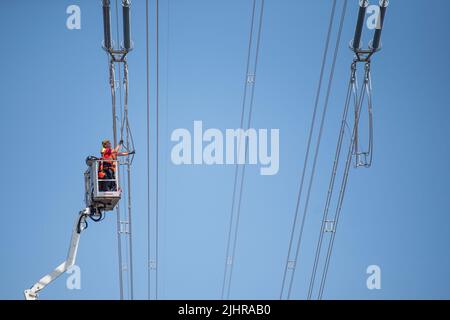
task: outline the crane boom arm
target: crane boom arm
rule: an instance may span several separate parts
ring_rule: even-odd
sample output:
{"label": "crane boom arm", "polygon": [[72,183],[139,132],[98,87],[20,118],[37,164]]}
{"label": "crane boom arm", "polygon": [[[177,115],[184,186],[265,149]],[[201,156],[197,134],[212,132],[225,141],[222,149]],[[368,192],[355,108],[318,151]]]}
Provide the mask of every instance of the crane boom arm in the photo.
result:
{"label": "crane boom arm", "polygon": [[90,208],[86,208],[80,212],[73,227],[70,245],[67,257],[67,259],[58,266],[50,273],[41,278],[38,282],[34,284],[31,288],[24,291],[25,299],[28,300],[38,300],[38,293],[48,285],[64,273],[71,267],[75,264],[75,263],[80,237],[82,230],[81,226],[82,226],[86,219],[90,214]]}

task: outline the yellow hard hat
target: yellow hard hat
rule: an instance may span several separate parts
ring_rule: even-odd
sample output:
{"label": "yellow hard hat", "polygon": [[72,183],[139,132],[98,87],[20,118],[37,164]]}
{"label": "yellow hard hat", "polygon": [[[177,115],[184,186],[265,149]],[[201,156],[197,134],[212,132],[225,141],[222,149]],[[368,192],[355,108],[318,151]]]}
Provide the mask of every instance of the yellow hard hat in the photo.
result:
{"label": "yellow hard hat", "polygon": [[102,141],[102,146],[105,147],[106,147],[107,144],[110,143],[110,140],[106,139]]}

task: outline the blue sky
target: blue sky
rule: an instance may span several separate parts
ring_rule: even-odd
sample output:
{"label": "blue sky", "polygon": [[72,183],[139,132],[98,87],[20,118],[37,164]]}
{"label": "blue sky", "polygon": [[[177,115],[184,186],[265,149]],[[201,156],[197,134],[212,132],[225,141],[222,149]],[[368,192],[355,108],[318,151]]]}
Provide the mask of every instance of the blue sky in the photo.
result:
{"label": "blue sky", "polygon": [[[415,0],[392,1],[387,14],[382,50],[372,63],[374,93],[375,139],[374,165],[371,169],[352,171],[324,295],[325,299],[450,299],[449,208],[450,172],[447,165],[449,154],[450,63],[447,57],[450,3],[445,0],[434,0],[428,4]],[[102,17],[99,1],[78,0],[42,1],[21,0],[0,3],[0,27],[2,37],[0,130],[4,149],[1,192],[3,230],[0,234],[1,280],[0,299],[22,299],[22,292],[65,259],[72,225],[78,211],[83,208],[83,176],[85,156],[99,152],[101,140],[111,136],[110,94],[108,84],[107,57],[101,49]],[[206,128],[236,128],[239,124],[252,1],[160,0],[160,74],[160,142],[161,148],[159,297],[165,299],[220,299],[234,172],[234,166],[175,166],[170,161],[170,133],[177,128],[192,128],[194,120],[202,120]],[[246,175],[231,297],[238,299],[278,299],[290,232],[331,5],[331,1],[266,0],[254,109],[253,128],[280,128],[280,172],[274,176],[260,176],[258,167],[249,167]],[[129,56],[130,82],[130,119],[135,139],[137,153],[133,167],[133,203],[135,298],[147,299],[147,242],[145,28],[145,0],[133,0],[132,33],[135,49]],[[357,0],[349,2],[323,140],[292,298],[305,299],[313,258],[313,247],[317,237],[333,159],[352,55],[348,47],[356,24]],[[102,224],[92,224],[82,235],[77,263],[82,272],[82,290],[66,290],[66,274],[42,293],[42,299],[115,299],[119,298],[115,214],[111,212]],[[368,265],[380,265],[382,272],[382,290],[366,289]],[[66,8],[73,4],[79,5],[82,13],[81,30],[68,30]],[[152,77],[152,142],[154,146],[154,81]],[[151,57],[154,61],[154,41],[151,37]],[[154,1],[150,1],[153,16]]]}

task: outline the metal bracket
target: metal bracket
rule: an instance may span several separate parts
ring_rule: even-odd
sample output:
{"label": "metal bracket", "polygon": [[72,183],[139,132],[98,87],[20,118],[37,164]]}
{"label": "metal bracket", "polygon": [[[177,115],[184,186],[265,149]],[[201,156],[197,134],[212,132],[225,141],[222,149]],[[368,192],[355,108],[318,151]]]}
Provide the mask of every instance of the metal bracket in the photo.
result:
{"label": "metal bracket", "polygon": [[329,233],[334,233],[335,231],[335,221],[333,220],[325,220],[324,232]]}
{"label": "metal bracket", "polygon": [[103,46],[103,48],[110,56],[112,61],[115,62],[125,62],[126,60],[126,58],[127,54],[133,49],[127,50],[123,49],[119,50],[112,49],[108,49]]}
{"label": "metal bracket", "polygon": [[157,261],[155,260],[150,260],[149,263],[149,268],[152,270],[156,270],[157,268]]}
{"label": "metal bracket", "polygon": [[289,260],[287,266],[288,269],[293,270],[295,268],[296,262],[295,260]]}
{"label": "metal bracket", "polygon": [[353,49],[352,44],[352,42],[350,42],[350,48],[355,54],[355,61],[358,62],[364,63],[365,62],[370,62],[371,57],[377,52],[381,50],[381,48],[375,49],[377,50],[371,49],[356,49],[358,50]]}
{"label": "metal bracket", "polygon": [[256,75],[254,74],[248,74],[247,77],[247,83],[250,84],[254,84],[256,80]]}
{"label": "metal bracket", "polygon": [[129,221],[120,221],[120,226],[119,233],[124,234],[130,234],[129,225]]}
{"label": "metal bracket", "polygon": [[370,159],[369,161],[370,153],[368,152],[360,152],[362,153],[358,153],[354,156],[356,156],[356,168],[362,168],[360,167],[368,168],[371,166]]}

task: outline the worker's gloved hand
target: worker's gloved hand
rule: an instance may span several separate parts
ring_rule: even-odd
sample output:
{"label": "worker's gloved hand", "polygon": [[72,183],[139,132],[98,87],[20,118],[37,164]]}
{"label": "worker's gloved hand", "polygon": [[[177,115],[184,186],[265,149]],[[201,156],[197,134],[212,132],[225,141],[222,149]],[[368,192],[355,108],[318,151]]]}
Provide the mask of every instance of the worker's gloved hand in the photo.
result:
{"label": "worker's gloved hand", "polygon": [[119,142],[119,145],[123,145],[124,142],[122,138]]}
{"label": "worker's gloved hand", "polygon": [[132,151],[127,154],[131,155],[134,155],[135,153],[134,149],[133,151]]}

